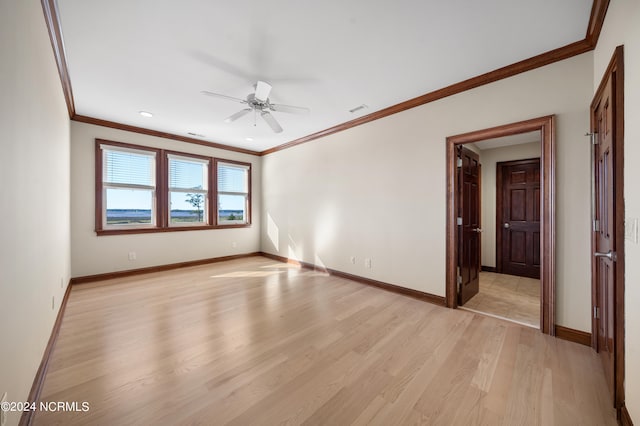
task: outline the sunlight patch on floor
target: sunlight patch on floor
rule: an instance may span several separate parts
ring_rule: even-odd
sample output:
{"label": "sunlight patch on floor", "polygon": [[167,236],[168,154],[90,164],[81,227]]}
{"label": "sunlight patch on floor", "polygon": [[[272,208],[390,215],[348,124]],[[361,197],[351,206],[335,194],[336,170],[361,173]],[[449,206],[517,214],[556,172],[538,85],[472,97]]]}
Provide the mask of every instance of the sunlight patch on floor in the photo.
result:
{"label": "sunlight patch on floor", "polygon": [[234,277],[232,278],[241,277],[266,277],[281,274],[287,271],[275,270],[270,271],[236,271],[218,275],[211,276],[210,278],[229,278]]}
{"label": "sunlight patch on floor", "polygon": [[300,265],[291,263],[287,263],[277,262],[277,263],[261,266],[261,268],[270,269],[300,269],[301,267]]}

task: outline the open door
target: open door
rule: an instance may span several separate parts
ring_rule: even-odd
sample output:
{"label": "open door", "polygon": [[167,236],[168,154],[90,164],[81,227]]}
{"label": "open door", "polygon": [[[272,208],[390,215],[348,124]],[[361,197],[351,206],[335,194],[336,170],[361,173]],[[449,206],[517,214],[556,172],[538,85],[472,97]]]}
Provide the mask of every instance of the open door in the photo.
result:
{"label": "open door", "polygon": [[592,192],[593,227],[592,242],[593,253],[592,262],[592,278],[593,282],[592,297],[593,311],[592,344],[599,354],[604,368],[606,380],[616,408],[620,409],[624,401],[624,254],[624,236],[623,159],[622,82],[622,48],[618,47],[591,105],[592,165]]}
{"label": "open door", "polygon": [[480,190],[479,183],[480,167],[478,154],[462,146],[458,146],[458,192],[457,196],[458,222],[458,304],[463,305],[479,292],[480,252]]}

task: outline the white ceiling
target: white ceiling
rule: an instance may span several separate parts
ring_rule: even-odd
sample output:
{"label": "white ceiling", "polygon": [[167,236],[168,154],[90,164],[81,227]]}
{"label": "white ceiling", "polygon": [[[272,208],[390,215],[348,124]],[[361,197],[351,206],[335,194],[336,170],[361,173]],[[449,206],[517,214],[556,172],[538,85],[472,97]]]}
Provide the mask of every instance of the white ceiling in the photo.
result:
{"label": "white ceiling", "polygon": [[516,145],[535,142],[541,142],[541,133],[538,129],[537,131],[528,132],[496,138],[486,139],[472,144],[480,150],[485,150],[499,148],[506,146]]}
{"label": "white ceiling", "polygon": [[[592,0],[447,0],[357,0],[343,1],[243,0],[229,1],[195,0],[168,1],[148,0],[58,0],[61,24],[77,114],[186,136],[191,132],[204,135],[205,140],[261,151],[296,139],[481,74],[585,38]],[[312,112],[307,116],[273,113],[285,131],[275,135],[261,119],[254,128],[252,114],[230,124],[222,121],[244,105],[199,94],[202,89],[244,99],[252,90],[257,79],[272,83],[271,102],[309,107]],[[352,115],[348,110],[365,103],[369,107]],[[153,119],[138,115],[141,110],[153,112]]]}

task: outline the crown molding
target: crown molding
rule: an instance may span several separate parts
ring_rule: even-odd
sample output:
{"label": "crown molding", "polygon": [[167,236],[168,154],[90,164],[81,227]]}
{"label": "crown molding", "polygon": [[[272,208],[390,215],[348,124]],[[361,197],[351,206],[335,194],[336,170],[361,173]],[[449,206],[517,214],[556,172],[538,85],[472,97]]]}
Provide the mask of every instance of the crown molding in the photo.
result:
{"label": "crown molding", "polygon": [[194,144],[205,146],[213,148],[236,152],[250,155],[259,156],[260,152],[232,146],[193,138],[160,131],[129,125],[111,121],[76,114],[71,117],[73,121],[85,123],[132,132],[142,134]]}
{"label": "crown molding", "polygon": [[596,47],[602,28],[610,0],[594,0],[592,6],[590,18],[585,38],[594,49]]}
{"label": "crown molding", "polygon": [[60,23],[58,16],[58,9],[56,0],[41,0],[42,8],[50,39],[60,78],[65,99],[70,119],[75,115],[75,108],[72,88],[67,65],[66,56]]}
{"label": "crown molding", "polygon": [[386,108],[370,114],[259,152],[148,129],[76,114],[71,83],[68,70],[64,45],[56,0],[41,0],[45,19],[52,45],[70,118],[75,121],[83,122],[191,143],[253,155],[263,156],[302,144],[422,105],[481,86],[494,82],[593,50],[597,43],[604,21],[610,0],[593,0],[589,23],[584,39],[533,57],[457,83]]}
{"label": "crown molding", "polygon": [[593,0],[591,12],[586,34],[584,39],[530,58],[437,90],[381,110],[286,143],[263,151],[259,155],[266,155],[286,149],[382,118],[459,93],[547,65],[593,50],[597,43],[604,21],[610,0]]}
{"label": "crown molding", "polygon": [[495,70],[420,96],[355,119],[275,147],[262,151],[260,155],[266,155],[302,144],[326,136],[339,132],[416,107],[500,80],[587,52],[594,49],[585,39],[568,45],[507,66]]}

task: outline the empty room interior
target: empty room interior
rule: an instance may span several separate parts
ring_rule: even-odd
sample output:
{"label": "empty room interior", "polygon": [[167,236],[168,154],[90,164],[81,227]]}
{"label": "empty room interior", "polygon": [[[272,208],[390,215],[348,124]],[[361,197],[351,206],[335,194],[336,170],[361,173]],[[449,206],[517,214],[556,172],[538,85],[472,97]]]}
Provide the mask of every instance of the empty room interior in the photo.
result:
{"label": "empty room interior", "polygon": [[421,424],[432,425],[632,425],[640,422],[640,311],[632,306],[640,300],[639,193],[640,169],[629,163],[640,150],[640,4],[631,0],[510,1],[274,2],[0,0],[0,161],[2,213],[0,254],[0,371],[1,425]]}

